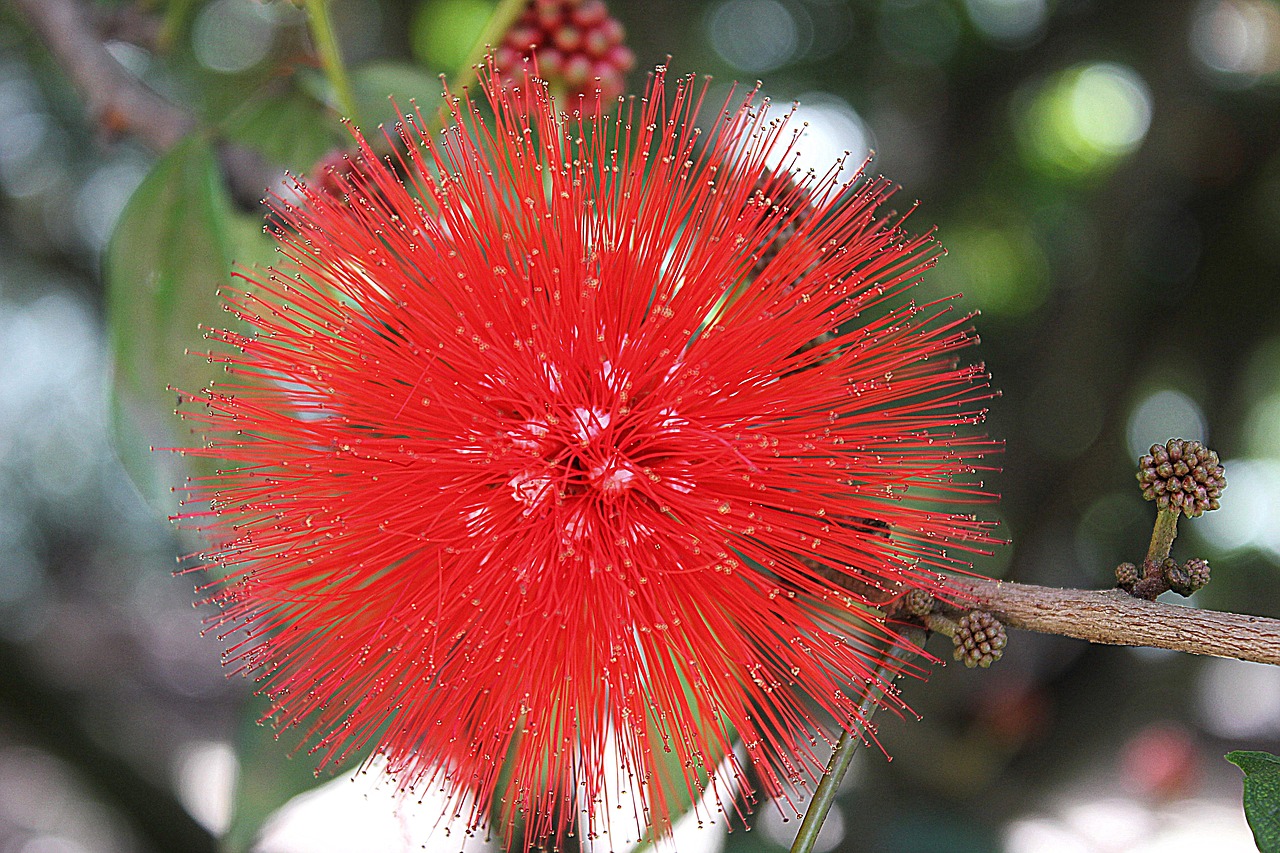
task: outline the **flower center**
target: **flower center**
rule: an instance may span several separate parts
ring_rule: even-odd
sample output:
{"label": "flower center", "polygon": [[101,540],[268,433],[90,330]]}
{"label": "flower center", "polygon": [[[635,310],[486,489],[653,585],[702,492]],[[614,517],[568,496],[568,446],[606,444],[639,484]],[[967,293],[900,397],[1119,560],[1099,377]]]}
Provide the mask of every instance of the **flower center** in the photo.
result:
{"label": "flower center", "polygon": [[618,423],[613,413],[597,406],[574,406],[560,413],[527,419],[505,434],[512,456],[520,462],[507,482],[512,498],[523,505],[523,515],[529,517],[566,502],[615,499],[636,487],[643,472],[629,456],[627,445],[637,444],[624,423]]}

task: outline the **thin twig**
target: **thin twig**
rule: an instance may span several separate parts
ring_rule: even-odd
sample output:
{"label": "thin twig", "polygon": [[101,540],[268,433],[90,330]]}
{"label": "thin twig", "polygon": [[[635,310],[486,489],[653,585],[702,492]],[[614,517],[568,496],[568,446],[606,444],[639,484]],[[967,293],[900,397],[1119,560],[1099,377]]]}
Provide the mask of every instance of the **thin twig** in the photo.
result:
{"label": "thin twig", "polygon": [[1010,627],[1086,640],[1092,643],[1152,647],[1271,664],[1280,664],[1280,619],[1206,610],[1140,599],[1118,589],[1100,591],[1055,588],[969,577],[949,578],[947,590],[965,605],[992,612]]}
{"label": "thin twig", "polygon": [[[449,79],[450,87],[460,91],[477,80],[479,68],[494,45],[510,28],[528,5],[527,0],[501,0],[494,9],[480,34],[477,38],[463,63]],[[509,73],[511,69],[502,69]]]}
{"label": "thin twig", "polygon": [[[158,153],[164,153],[198,127],[195,117],[182,108],[165,100],[121,66],[105,47],[88,8],[79,0],[12,0],[16,9],[23,14],[77,89],[84,94],[91,119],[113,134],[128,133]],[[219,154],[233,198],[245,209],[255,211],[268,186],[276,179],[276,173],[257,152],[242,146],[224,142],[218,145]]]}
{"label": "thin twig", "polygon": [[93,120],[113,133],[128,132],[155,150],[164,151],[172,147],[194,128],[195,123],[191,115],[160,97],[127,71],[108,51],[93,28],[87,9],[77,0],[10,0],[26,18],[86,100],[89,113]]}
{"label": "thin twig", "polygon": [[1173,543],[1177,536],[1177,527],[1179,516],[1178,508],[1171,509],[1163,509],[1158,511],[1147,555],[1147,561],[1159,563],[1169,556]]}
{"label": "thin twig", "polygon": [[359,124],[352,84],[342,57],[329,10],[328,0],[305,0],[308,25],[326,77],[332,88],[338,109],[347,118]]}
{"label": "thin twig", "polygon": [[925,634],[916,631],[920,638],[909,638],[907,642],[896,642],[885,651],[874,674],[874,682],[859,707],[857,717],[861,724],[857,730],[851,728],[844,730],[833,751],[829,764],[818,785],[802,820],[790,853],[812,853],[823,824],[833,805],[839,788],[857,750],[865,741],[865,726],[879,707],[884,692],[901,672],[901,666],[923,643]]}

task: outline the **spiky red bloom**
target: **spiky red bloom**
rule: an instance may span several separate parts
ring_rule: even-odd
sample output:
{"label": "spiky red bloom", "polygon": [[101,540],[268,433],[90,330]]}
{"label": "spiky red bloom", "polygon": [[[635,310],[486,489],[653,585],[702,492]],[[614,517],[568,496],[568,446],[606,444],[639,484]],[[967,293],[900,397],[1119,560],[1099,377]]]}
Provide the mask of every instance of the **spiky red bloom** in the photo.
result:
{"label": "spiky red bloom", "polygon": [[989,393],[981,366],[958,366],[954,353],[974,340],[946,305],[903,305],[904,293],[938,253],[929,236],[909,236],[881,205],[892,189],[883,179],[769,173],[765,159],[794,145],[793,133],[745,98],[729,103],[702,135],[692,126],[706,89],[689,77],[667,93],[660,68],[645,99],[582,118],[561,115],[540,88],[530,98],[486,80],[491,120],[468,102],[454,102],[453,127],[432,137],[414,120],[402,129],[407,161],[392,169],[360,141],[360,163],[340,177],[346,197],[299,187],[300,201],[276,203],[284,263],[231,299],[253,335],[223,334],[229,380],[200,397],[211,454],[231,466],[196,489],[212,502],[213,557],[226,573],[215,594],[229,624],[248,633],[233,652],[275,700],[281,722],[300,726],[327,758],[374,740],[400,785],[436,785],[471,803],[478,822],[500,796],[529,818],[528,837],[563,834],[580,807],[595,826],[610,778],[633,778],[656,827],[739,739],[770,787],[823,770],[815,736],[856,720],[877,645],[894,632],[859,603],[879,589],[938,588],[937,570],[964,567],[960,554],[990,541],[988,526],[959,511],[984,496],[973,475],[991,444],[970,434]]}

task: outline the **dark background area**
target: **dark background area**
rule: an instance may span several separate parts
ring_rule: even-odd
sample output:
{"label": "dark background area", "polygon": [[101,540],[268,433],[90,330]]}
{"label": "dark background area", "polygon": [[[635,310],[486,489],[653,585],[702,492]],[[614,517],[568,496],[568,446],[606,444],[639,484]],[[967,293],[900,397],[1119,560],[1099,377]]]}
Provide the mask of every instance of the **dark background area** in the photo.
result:
{"label": "dark background area", "polygon": [[[639,59],[629,89],[670,53],[673,71],[714,74],[717,87],[761,78],[776,105],[798,98],[813,130],[806,150],[823,168],[844,149],[875,152],[874,168],[901,183],[900,208],[920,198],[916,228],[935,223],[949,254],[921,287],[920,299],[963,291],[962,307],[979,310],[982,357],[1004,395],[992,405],[989,431],[1006,442],[996,513],[1011,544],[976,566],[981,572],[1045,585],[1107,587],[1115,564],[1144,554],[1153,514],[1132,478],[1136,455],[1172,436],[1206,440],[1225,459],[1229,484],[1221,511],[1184,524],[1174,555],[1210,558],[1215,579],[1191,604],[1280,617],[1280,6],[1268,0],[1108,2],[1077,0],[663,0],[612,4]],[[254,774],[279,762],[245,745],[247,682],[222,676],[217,638],[202,636],[191,576],[170,576],[186,545],[132,485],[111,449],[102,256],[116,219],[155,155],[86,121],[83,101],[13,7],[0,3],[0,853],[101,853],[214,849],[209,833],[224,827],[237,764]],[[898,853],[1251,849],[1239,805],[1239,772],[1220,758],[1231,748],[1280,750],[1280,671],[1255,665],[1115,648],[1014,632],[1005,659],[989,672],[946,666],[904,692],[923,721],[882,720],[879,735],[893,762],[871,749],[861,756],[829,826],[828,849]],[[118,60],[170,98],[205,116],[219,112],[252,75],[269,76],[306,49],[300,13],[285,2],[177,0],[87,7]],[[457,64],[489,8],[483,0],[333,0],[340,37],[351,66],[416,70],[411,86]],[[344,813],[333,798],[276,824],[262,850],[460,849],[458,836],[419,841],[401,819],[381,836],[371,798],[344,822],[361,830],[347,840],[324,822]],[[784,850],[796,826],[765,805],[752,832],[729,835],[731,850]],[[306,784],[261,772],[257,779],[276,793],[236,795],[267,804]],[[187,17],[166,49],[149,22],[168,20],[175,6]],[[725,841],[714,829],[680,849]]]}

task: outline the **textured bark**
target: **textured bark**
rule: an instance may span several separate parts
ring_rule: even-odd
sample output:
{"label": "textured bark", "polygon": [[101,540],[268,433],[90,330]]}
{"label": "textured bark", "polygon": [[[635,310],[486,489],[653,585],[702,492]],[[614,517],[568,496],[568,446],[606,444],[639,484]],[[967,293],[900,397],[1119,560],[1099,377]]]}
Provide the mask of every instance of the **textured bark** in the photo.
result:
{"label": "textured bark", "polygon": [[1280,664],[1280,619],[1206,610],[1138,599],[1120,589],[1098,591],[1054,588],[977,578],[952,578],[948,584],[958,602],[997,614],[1009,627],[1076,638],[1099,644],[1144,646],[1272,664]]}

